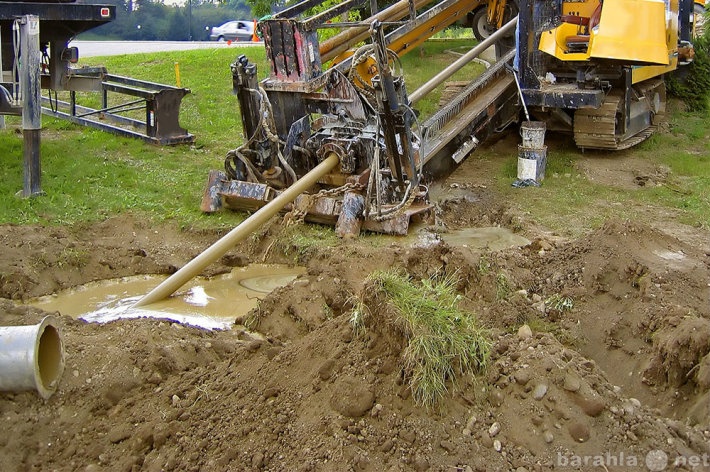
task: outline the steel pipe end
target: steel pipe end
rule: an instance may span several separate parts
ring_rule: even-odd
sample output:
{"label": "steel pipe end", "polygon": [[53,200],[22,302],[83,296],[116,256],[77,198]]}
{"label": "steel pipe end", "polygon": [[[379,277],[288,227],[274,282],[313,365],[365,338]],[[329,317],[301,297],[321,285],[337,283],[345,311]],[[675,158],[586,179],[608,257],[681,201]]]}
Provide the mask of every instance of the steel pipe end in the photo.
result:
{"label": "steel pipe end", "polygon": [[48,315],[38,325],[0,327],[0,391],[23,391],[35,389],[43,399],[47,399],[56,391],[65,367],[64,351],[61,336],[54,317]]}

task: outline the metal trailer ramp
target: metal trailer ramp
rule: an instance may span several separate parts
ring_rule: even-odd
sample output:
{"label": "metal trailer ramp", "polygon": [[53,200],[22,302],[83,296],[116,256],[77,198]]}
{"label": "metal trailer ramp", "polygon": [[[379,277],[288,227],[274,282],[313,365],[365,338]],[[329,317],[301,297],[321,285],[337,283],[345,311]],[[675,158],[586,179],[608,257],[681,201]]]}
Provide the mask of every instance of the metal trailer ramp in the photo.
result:
{"label": "metal trailer ramp", "polygon": [[[121,135],[138,138],[154,144],[163,145],[170,145],[194,142],[194,136],[179,125],[179,113],[182,98],[190,93],[189,89],[176,87],[109,74],[102,68],[85,68],[69,70],[68,78],[69,100],[58,100],[56,92],[42,97],[42,112],[47,115],[65,119],[77,124],[88,126]],[[101,106],[98,108],[78,104],[78,92],[84,95],[84,91],[100,93]]]}

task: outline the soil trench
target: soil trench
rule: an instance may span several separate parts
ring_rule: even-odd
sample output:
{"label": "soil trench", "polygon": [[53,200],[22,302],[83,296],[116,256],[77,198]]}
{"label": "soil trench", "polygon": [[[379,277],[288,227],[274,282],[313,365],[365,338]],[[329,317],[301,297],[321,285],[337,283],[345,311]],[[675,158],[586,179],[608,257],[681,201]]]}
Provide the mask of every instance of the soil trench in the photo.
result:
{"label": "soil trench", "polygon": [[[45,402],[33,392],[0,393],[0,415],[5,433],[0,434],[0,470],[117,471],[323,471],[338,470],[377,471],[710,470],[710,261],[706,248],[693,242],[708,239],[707,231],[668,232],[640,223],[610,220],[599,229],[572,241],[552,235],[508,208],[482,185],[463,188],[452,178],[442,184],[436,225],[424,229],[426,245],[395,240],[382,244],[369,237],[299,250],[275,244],[288,230],[274,220],[260,240],[239,245],[205,271],[209,278],[255,262],[304,265],[306,272],[266,296],[229,330],[207,331],[164,320],[136,319],[94,325],[56,312],[66,350],[66,370],[55,394]],[[92,281],[144,274],[171,274],[219,237],[218,233],[181,231],[169,226],[157,228],[127,215],[80,228],[0,225],[4,250],[0,254],[0,325],[35,324],[47,314],[23,302]],[[414,403],[402,357],[405,340],[379,304],[370,302],[363,329],[353,329],[354,300],[364,295],[366,277],[376,270],[399,269],[416,281],[444,274],[455,275],[462,308],[475,313],[494,341],[489,366],[482,375],[459,377],[436,408],[427,409]],[[530,242],[497,250],[451,245],[440,234],[469,227],[506,226]]]}

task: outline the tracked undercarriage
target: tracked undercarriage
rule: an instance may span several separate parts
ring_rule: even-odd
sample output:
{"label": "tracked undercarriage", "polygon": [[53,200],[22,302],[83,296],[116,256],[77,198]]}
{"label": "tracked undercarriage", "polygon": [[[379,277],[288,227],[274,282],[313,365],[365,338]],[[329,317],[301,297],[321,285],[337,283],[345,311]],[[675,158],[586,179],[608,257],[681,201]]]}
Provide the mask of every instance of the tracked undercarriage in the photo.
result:
{"label": "tracked undercarriage", "polygon": [[665,85],[662,79],[653,79],[637,87],[631,88],[632,96],[629,100],[623,93],[611,93],[607,95],[599,108],[584,108],[576,110],[574,114],[574,137],[576,145],[583,149],[623,150],[631,147],[645,140],[655,132],[657,122],[665,111],[666,101]]}

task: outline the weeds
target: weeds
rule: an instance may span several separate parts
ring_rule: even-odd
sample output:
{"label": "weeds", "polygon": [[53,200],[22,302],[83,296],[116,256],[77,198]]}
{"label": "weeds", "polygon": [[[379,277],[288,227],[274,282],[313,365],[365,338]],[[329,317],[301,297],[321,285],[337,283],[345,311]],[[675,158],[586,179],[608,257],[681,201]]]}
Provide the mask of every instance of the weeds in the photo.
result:
{"label": "weeds", "polygon": [[574,302],[571,297],[563,296],[559,294],[555,294],[545,299],[545,305],[551,309],[555,310],[561,313],[572,310],[574,306]]}
{"label": "weeds", "polygon": [[508,280],[505,274],[499,273],[496,277],[496,300],[505,300],[509,297],[511,292],[511,288]]}
{"label": "weeds", "polygon": [[314,248],[319,248],[333,246],[338,243],[338,239],[331,228],[315,225],[292,225],[283,229],[276,243],[277,248],[283,252],[287,257],[293,257],[296,263],[301,263]]}
{"label": "weeds", "polygon": [[89,261],[90,257],[89,252],[85,250],[73,248],[66,248],[61,251],[58,258],[57,263],[58,267],[71,266],[81,268],[87,265]]}
{"label": "weeds", "polygon": [[461,297],[456,292],[457,280],[453,277],[422,280],[420,284],[413,283],[409,278],[394,271],[379,271],[368,276],[368,284],[372,285],[377,293],[385,295],[396,316],[396,325],[400,327],[408,342],[403,354],[405,369],[409,377],[409,385],[416,402],[427,407],[435,406],[447,391],[447,380],[456,385],[457,376],[481,371],[486,366],[491,346],[491,342],[486,331],[479,327],[473,314],[461,311],[457,306]]}
{"label": "weeds", "polygon": [[479,275],[484,276],[488,274],[491,270],[492,265],[485,255],[481,255],[479,259],[478,266],[478,271]]}
{"label": "weeds", "polygon": [[556,339],[566,346],[577,348],[581,344],[581,340],[576,336],[575,336],[567,330],[563,328],[557,323],[547,321],[537,318],[532,318],[526,322],[533,332],[548,333],[552,334]]}
{"label": "weeds", "polygon": [[353,295],[348,300],[353,307],[349,321],[353,331],[357,337],[365,331],[365,320],[370,314],[368,307],[360,297]]}

